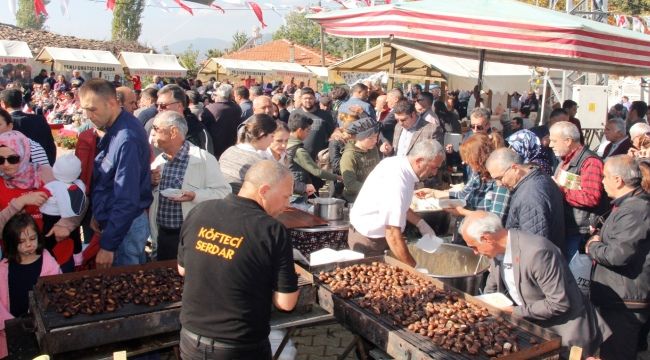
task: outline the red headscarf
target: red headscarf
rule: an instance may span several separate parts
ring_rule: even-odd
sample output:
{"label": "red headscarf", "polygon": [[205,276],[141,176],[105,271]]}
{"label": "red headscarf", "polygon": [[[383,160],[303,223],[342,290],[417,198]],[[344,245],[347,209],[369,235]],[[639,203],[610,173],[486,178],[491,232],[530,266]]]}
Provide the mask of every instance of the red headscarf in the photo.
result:
{"label": "red headscarf", "polygon": [[31,159],[30,140],[24,135],[17,131],[10,131],[0,134],[0,147],[4,146],[13,150],[20,158],[18,171],[12,177],[2,173],[6,186],[21,189],[34,189],[40,187],[41,183],[40,177],[38,173],[36,164],[32,164],[30,160]]}

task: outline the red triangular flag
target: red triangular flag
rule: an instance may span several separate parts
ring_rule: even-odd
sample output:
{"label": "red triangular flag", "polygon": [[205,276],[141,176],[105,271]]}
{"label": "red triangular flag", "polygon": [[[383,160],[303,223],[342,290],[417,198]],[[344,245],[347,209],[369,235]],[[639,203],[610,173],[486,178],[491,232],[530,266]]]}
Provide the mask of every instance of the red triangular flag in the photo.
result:
{"label": "red triangular flag", "polygon": [[182,2],[182,0],[174,0],[180,7],[187,11],[191,14],[193,15],[193,12],[191,8]]}
{"label": "red triangular flag", "polygon": [[112,11],[113,11],[115,6],[116,0],[107,0],[106,4],[106,8]]}
{"label": "red triangular flag", "polygon": [[214,4],[210,4],[210,7],[220,11],[224,14],[225,14],[225,10],[223,8],[219,6]]}
{"label": "red triangular flag", "polygon": [[34,0],[34,7],[36,15],[36,16],[43,15],[48,16],[43,0]]}
{"label": "red triangular flag", "polygon": [[267,25],[264,23],[262,10],[258,4],[254,2],[250,1],[251,2],[246,2],[253,11],[260,22],[262,26],[262,28],[265,28]]}

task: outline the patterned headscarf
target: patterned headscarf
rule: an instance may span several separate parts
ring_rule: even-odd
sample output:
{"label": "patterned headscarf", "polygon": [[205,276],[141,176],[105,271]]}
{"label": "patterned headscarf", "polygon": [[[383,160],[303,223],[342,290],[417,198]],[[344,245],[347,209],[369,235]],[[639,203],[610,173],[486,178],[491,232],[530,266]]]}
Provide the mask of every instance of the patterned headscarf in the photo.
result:
{"label": "patterned headscarf", "polygon": [[35,164],[32,164],[30,160],[31,156],[30,143],[28,137],[17,131],[9,131],[4,133],[0,134],[0,147],[4,146],[13,150],[20,158],[18,171],[11,177],[5,174],[2,174],[6,185],[9,187],[24,189],[34,189],[40,186],[40,180]]}
{"label": "patterned headscarf", "polygon": [[518,155],[522,157],[524,164],[529,163],[541,156],[541,144],[539,139],[533,132],[524,129],[516,132],[508,137],[507,141],[511,149],[515,151]]}

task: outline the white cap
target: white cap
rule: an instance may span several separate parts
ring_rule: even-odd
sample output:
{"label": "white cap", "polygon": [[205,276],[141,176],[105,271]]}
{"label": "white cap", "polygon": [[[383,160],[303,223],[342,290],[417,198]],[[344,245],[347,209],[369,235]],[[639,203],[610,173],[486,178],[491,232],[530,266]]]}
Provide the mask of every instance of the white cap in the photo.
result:
{"label": "white cap", "polygon": [[57,158],[55,163],[53,167],[53,174],[56,179],[63,182],[67,183],[71,183],[75,180],[79,178],[81,171],[81,161],[73,154],[67,154]]}

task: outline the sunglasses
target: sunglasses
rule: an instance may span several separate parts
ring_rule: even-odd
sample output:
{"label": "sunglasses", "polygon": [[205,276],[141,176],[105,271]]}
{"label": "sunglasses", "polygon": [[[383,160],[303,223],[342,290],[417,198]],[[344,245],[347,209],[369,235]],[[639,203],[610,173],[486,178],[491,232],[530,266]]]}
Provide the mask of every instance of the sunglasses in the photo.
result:
{"label": "sunglasses", "polygon": [[470,128],[474,130],[478,130],[480,131],[484,130],[484,126],[483,125],[473,124],[472,124],[471,123]]}
{"label": "sunglasses", "polygon": [[167,110],[168,107],[175,104],[180,103],[180,101],[175,101],[177,102],[166,103],[168,104],[161,103],[156,103],[157,109],[162,110]]}
{"label": "sunglasses", "polygon": [[0,156],[0,165],[4,165],[5,164],[5,160],[10,164],[14,165],[19,163],[20,161],[20,156],[18,155],[10,155],[6,157]]}

